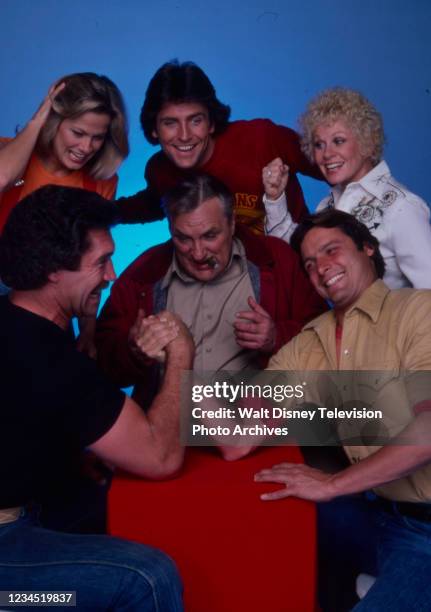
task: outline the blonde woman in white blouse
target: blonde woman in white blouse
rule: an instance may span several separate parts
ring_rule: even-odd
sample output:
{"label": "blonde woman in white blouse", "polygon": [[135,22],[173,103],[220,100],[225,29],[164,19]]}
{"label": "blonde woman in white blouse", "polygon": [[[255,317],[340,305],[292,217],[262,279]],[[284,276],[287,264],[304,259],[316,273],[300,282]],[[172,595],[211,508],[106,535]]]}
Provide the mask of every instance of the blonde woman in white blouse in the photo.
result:
{"label": "blonde woman in white blouse", "polygon": [[[332,207],[352,214],[366,225],[379,241],[386,266],[384,281],[392,289],[408,286],[419,288],[431,288],[431,239],[430,210],[426,203],[392,177],[389,167],[382,158],[384,135],[381,116],[371,103],[360,93],[349,89],[333,88],[323,92],[310,102],[300,120],[302,131],[302,147],[309,159],[318,165],[323,175],[331,186],[331,193],[318,204],[317,211]],[[288,242],[295,226],[288,211],[284,191],[288,178],[288,169],[280,159],[275,159],[263,169],[263,180],[265,188],[266,233],[280,237]]]}

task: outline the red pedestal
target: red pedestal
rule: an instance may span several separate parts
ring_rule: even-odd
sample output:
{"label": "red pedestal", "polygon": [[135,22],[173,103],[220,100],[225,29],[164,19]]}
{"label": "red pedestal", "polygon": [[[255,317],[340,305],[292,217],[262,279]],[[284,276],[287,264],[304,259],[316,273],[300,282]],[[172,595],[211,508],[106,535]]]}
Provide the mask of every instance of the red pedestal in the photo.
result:
{"label": "red pedestal", "polygon": [[187,612],[313,612],[315,608],[315,512],[313,504],[295,499],[263,503],[259,498],[259,493],[280,487],[253,482],[253,474],[261,469],[283,461],[302,462],[299,450],[293,447],[261,448],[250,456],[236,462],[227,462],[209,449],[188,448],[184,468],[178,479],[161,482],[144,481],[127,475],[119,475],[114,478],[109,501],[109,524],[111,534],[158,547],[169,554],[176,562],[184,582],[185,608]]}

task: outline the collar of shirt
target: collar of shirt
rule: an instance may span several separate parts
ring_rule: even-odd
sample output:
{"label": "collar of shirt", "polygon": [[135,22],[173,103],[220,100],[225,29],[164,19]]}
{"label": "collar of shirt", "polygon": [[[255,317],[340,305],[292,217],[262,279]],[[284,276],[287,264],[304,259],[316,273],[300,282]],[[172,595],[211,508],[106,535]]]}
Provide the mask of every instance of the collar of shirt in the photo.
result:
{"label": "collar of shirt", "polygon": [[[387,295],[391,291],[380,278],[374,282],[364,291],[360,297],[348,310],[345,314],[346,319],[353,311],[358,310],[363,312],[375,323],[378,319]],[[325,330],[328,326],[332,328],[336,323],[335,315],[332,310],[321,315],[317,318],[304,325],[303,330],[312,329],[321,331]]]}
{"label": "collar of shirt", "polygon": [[[168,289],[174,274],[185,283],[189,283],[200,282],[183,271],[180,266],[174,250],[172,261],[162,281],[161,289]],[[224,275],[231,266],[234,259],[239,261],[241,268],[241,272],[247,269],[247,261],[244,247],[239,239],[234,237],[233,239],[231,255],[227,267],[221,274],[216,277],[215,282]]]}
{"label": "collar of shirt", "polygon": [[400,191],[398,187],[390,183],[391,174],[388,166],[385,161],[382,161],[360,180],[348,184],[345,189],[338,185],[334,186],[331,190],[333,201],[336,207],[340,199],[358,186],[372,197],[377,199],[380,203],[387,203],[388,198],[390,198],[390,189],[393,188],[396,192]]}

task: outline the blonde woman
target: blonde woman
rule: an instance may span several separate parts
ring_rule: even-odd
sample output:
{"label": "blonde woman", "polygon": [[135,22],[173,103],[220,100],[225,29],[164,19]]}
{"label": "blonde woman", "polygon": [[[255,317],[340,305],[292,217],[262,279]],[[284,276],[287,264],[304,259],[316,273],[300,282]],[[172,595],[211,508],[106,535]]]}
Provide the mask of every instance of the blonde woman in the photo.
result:
{"label": "blonde woman", "polygon": [[[352,214],[366,225],[379,241],[386,268],[384,280],[391,289],[407,286],[418,288],[431,288],[431,240],[430,211],[426,203],[392,177],[389,167],[382,158],[384,135],[382,119],[375,107],[359,92],[342,88],[334,88],[324,91],[311,101],[300,120],[302,135],[302,148],[307,157],[318,166],[331,187],[331,193],[317,206],[317,211],[332,207]],[[288,177],[288,168],[278,158],[263,169],[263,180],[265,188],[266,226],[267,233],[278,236],[288,241],[296,225],[292,222],[283,196]]]}
{"label": "blonde woman", "polygon": [[19,200],[39,187],[48,184],[87,188],[109,199],[114,197],[117,183],[116,170],[128,153],[127,121],[122,97],[118,89],[109,78],[91,73],[76,73],[60,78],[50,89],[47,96],[33,117],[15,138],[0,138],[0,232],[10,211]]}
{"label": "blonde woman", "polygon": [[[114,199],[118,179],[115,173],[118,167],[129,152],[125,106],[120,91],[109,78],[92,73],[75,73],[60,78],[50,89],[46,97],[30,121],[14,138],[0,138],[0,233],[13,207],[25,196],[43,185],[50,184],[84,188],[98,193],[108,199]],[[94,320],[80,319],[81,335],[79,347],[94,355],[93,338]],[[8,290],[0,283],[0,293]]]}

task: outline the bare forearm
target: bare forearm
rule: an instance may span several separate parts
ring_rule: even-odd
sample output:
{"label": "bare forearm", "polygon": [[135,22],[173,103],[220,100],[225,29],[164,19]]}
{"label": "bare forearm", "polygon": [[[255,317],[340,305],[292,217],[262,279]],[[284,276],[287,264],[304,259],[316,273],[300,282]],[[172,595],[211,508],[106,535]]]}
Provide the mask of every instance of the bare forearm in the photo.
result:
{"label": "bare forearm", "polygon": [[[178,336],[171,341],[166,349],[167,356],[165,373],[160,390],[146,415],[132,399],[126,397],[120,416],[110,430],[91,447],[101,457],[117,466],[147,478],[165,478],[174,474],[180,469],[183,460],[184,450],[180,441],[180,396],[183,371],[192,367],[194,350],[193,340],[182,321],[169,313],[164,313],[177,322]],[[151,325],[156,323],[152,320]]]}
{"label": "bare forearm", "polygon": [[185,357],[181,360],[171,358],[168,356],[165,373],[160,389],[151,406],[148,416],[148,420],[152,433],[155,446],[160,452],[160,459],[164,465],[167,461],[180,464],[184,454],[184,447],[180,442],[180,428],[181,394],[182,380],[184,371],[192,368],[192,358]]}
{"label": "bare forearm", "polygon": [[431,412],[425,412],[416,417],[412,423],[403,431],[402,438],[408,440],[408,445],[391,444],[382,448],[372,455],[334,475],[329,485],[335,496],[359,492],[399,479],[413,472],[431,461]]}
{"label": "bare forearm", "polygon": [[[284,484],[284,488],[264,494],[260,497],[265,500],[273,500],[291,496],[316,501],[328,501],[336,497],[361,492],[391,482],[414,472],[431,461],[431,446],[430,442],[431,418],[431,412],[420,413],[414,420],[390,446],[383,447],[373,454],[359,462],[335,474],[330,474],[306,465],[283,464],[262,470],[254,477],[258,481],[274,482]],[[396,441],[404,443],[396,445]]]}
{"label": "bare forearm", "polygon": [[0,149],[0,191],[6,190],[12,186],[16,180],[22,177],[30,159],[39,135],[42,125],[39,119],[31,119],[22,131],[11,141],[3,145]]}
{"label": "bare forearm", "polygon": [[17,136],[0,149],[0,191],[3,191],[9,187],[18,179],[22,177],[37,142],[40,133],[51,111],[53,102],[58,94],[64,89],[65,83],[55,84],[50,87],[47,95],[44,99],[32,118]]}

